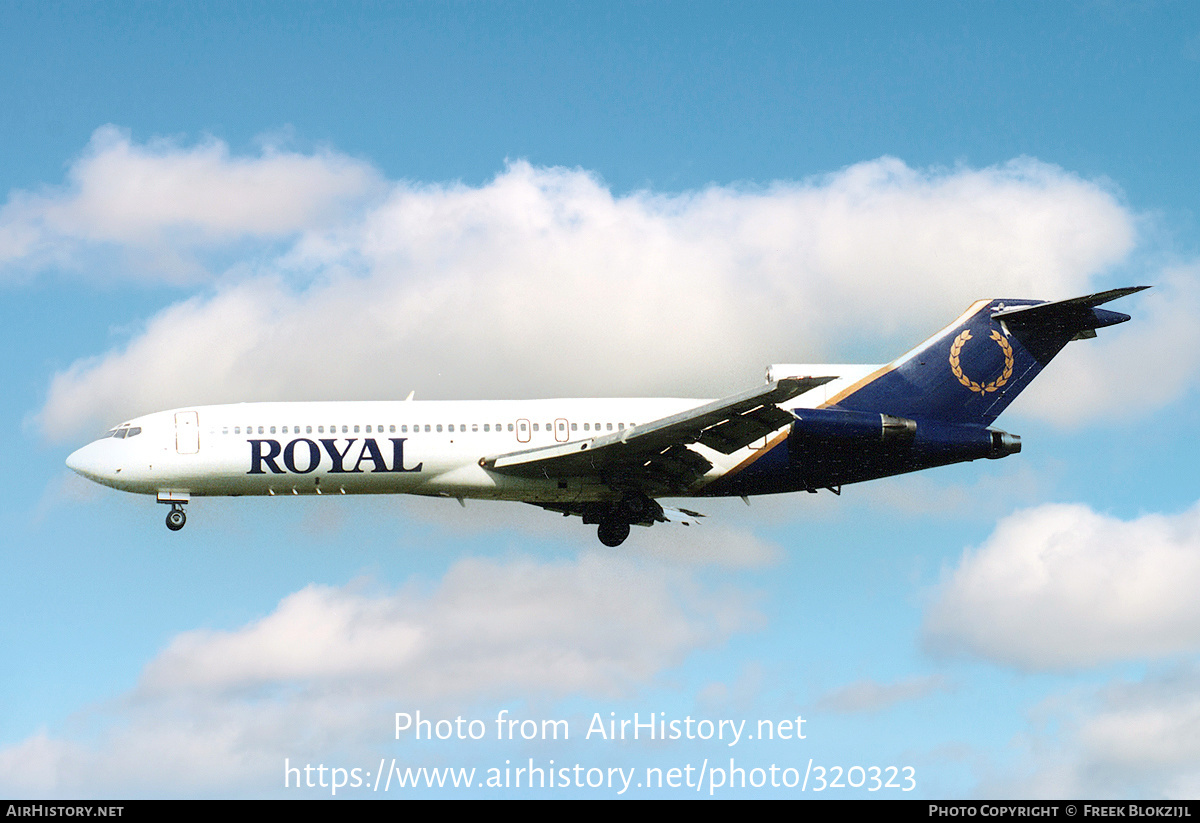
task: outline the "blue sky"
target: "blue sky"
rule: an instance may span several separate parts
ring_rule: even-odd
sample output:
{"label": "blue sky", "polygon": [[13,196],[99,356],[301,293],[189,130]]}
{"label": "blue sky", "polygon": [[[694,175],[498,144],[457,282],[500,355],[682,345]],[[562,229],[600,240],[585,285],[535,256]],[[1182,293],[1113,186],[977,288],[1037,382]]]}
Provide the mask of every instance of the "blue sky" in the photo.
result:
{"label": "blue sky", "polygon": [[[1195,474],[1200,287],[1196,130],[1200,120],[1200,15],[1190,4],[1057,4],[357,4],[7,4],[0,39],[0,272],[7,357],[0,408],[11,436],[0,516],[6,596],[0,611],[0,794],[39,796],[327,796],[332,789],[284,789],[284,762],[377,772],[379,762],[486,770],[522,763],[647,770],[699,765],[914,768],[914,791],[830,789],[823,796],[1195,796],[1200,784],[1200,508]],[[400,499],[196,500],[184,532],[169,534],[155,502],[88,485],[63,467],[67,453],[125,417],[180,405],[245,400],[656,395],[712,397],[754,386],[768,362],[885,362],[935,331],[978,297],[1060,298],[1137,283],[1156,287],[1114,306],[1135,320],[1069,347],[998,423],[1025,438],[1022,455],[847,488],[844,494],[706,502],[703,527],[638,529],[618,551],[602,550],[591,529],[528,507]],[[805,721],[804,741],[601,741],[583,738],[592,716]],[[394,713],[420,710],[425,718],[568,718],[571,741],[396,741]],[[800,796],[770,784],[712,796]],[[695,790],[632,788],[625,795],[694,795]],[[609,786],[533,793],[614,796]]]}

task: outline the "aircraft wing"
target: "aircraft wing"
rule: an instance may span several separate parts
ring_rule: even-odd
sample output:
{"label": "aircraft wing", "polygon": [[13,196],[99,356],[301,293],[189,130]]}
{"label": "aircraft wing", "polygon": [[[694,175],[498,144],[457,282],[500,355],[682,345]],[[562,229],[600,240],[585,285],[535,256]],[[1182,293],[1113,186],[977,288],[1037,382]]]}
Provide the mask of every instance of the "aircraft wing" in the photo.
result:
{"label": "aircraft wing", "polygon": [[776,405],[837,378],[835,376],[783,379],[671,416],[601,436],[483,458],[480,464],[491,471],[521,477],[593,477],[615,486],[637,486],[652,495],[684,491],[712,467],[710,460],[688,446],[698,443],[725,454],[732,453],[792,422],[793,416]]}

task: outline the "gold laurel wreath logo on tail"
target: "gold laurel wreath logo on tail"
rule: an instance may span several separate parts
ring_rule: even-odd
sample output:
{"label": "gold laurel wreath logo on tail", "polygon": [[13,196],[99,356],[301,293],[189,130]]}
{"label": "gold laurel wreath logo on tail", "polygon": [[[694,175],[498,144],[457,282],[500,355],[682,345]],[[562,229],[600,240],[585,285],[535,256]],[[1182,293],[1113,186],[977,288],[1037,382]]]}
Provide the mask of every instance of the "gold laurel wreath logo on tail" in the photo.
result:
{"label": "gold laurel wreath logo on tail", "polygon": [[961,384],[973,392],[977,392],[983,395],[996,391],[1007,383],[1012,375],[1014,367],[1014,359],[1012,347],[1001,333],[996,330],[992,331],[990,337],[997,342],[1004,356],[1004,368],[1002,373],[996,380],[985,383],[975,382],[965,375],[960,365],[960,353],[965,342],[973,338],[969,330],[964,330],[955,339],[950,349],[949,362],[952,372]]}

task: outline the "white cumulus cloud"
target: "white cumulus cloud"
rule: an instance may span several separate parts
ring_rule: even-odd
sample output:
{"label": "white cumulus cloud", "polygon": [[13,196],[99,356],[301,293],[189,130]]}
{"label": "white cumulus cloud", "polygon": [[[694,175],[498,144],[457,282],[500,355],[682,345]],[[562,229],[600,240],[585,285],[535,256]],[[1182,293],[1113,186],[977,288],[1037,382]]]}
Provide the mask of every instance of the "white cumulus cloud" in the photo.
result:
{"label": "white cumulus cloud", "polygon": [[647,687],[698,649],[715,646],[761,620],[741,591],[708,585],[681,566],[588,552],[571,561],[461,559],[433,587],[414,581],[395,592],[368,591],[364,586],[310,586],[283,599],[270,614],[234,630],[193,630],[179,635],[147,665],[136,688],[82,722],[86,734],[41,732],[0,751],[0,792],[41,795],[265,794],[279,789],[283,758],[326,760],[341,755],[354,764],[377,762],[389,730],[381,731],[398,707],[420,707],[427,717],[483,704],[489,711],[527,701],[628,696]]}
{"label": "white cumulus cloud", "polygon": [[[331,151],[303,154],[268,146],[257,156],[233,157],[225,143],[211,138],[191,147],[165,138],[137,145],[126,132],[111,125],[97,129],[84,153],[70,167],[66,185],[13,193],[0,211],[0,271],[35,268],[51,264],[66,265],[96,277],[96,245],[119,251],[119,258],[132,265],[123,274],[148,279],[179,280],[194,268],[190,250],[246,238],[271,239],[330,224],[349,207],[380,188],[381,180],[371,165]],[[106,276],[114,273],[111,267],[103,267]]]}
{"label": "white cumulus cloud", "polygon": [[[546,564],[524,559],[505,563],[470,558],[457,562],[431,596],[410,589],[388,596],[372,596],[341,588],[311,586],[286,598],[272,615],[234,632],[195,631],[181,635],[146,669],[141,688],[148,693],[180,689],[234,689],[293,681],[329,683],[350,679],[402,683],[405,693],[420,698],[531,689],[554,693],[585,690],[616,695],[680,660],[681,654],[742,626],[746,607],[736,596],[729,602],[678,589],[684,577],[653,565],[638,570],[635,563],[586,553],[573,563]],[[655,630],[636,640],[637,631],[649,625]]]}
{"label": "white cumulus cloud", "polygon": [[1149,514],[1128,521],[1096,512],[1083,505],[1046,505],[1016,513],[1000,522],[990,538],[979,548],[967,551],[959,564],[941,584],[926,614],[924,629],[927,645],[941,652],[970,654],[1028,670],[1059,670],[1086,667],[1112,661],[1156,659],[1200,650],[1200,602],[1194,594],[1200,586],[1200,504],[1177,515]]}
{"label": "white cumulus cloud", "polygon": [[1073,797],[1179,799],[1193,799],[1200,790],[1200,672],[1194,662],[1151,673],[1137,681],[1115,681],[1093,691],[1081,690],[1048,698],[1033,714],[1031,729],[1016,739],[1014,748],[1019,754],[1016,765],[997,769],[983,778],[976,792],[981,797]]}
{"label": "white cumulus cloud", "polygon": [[[991,168],[914,169],[886,157],[822,177],[755,188],[722,186],[670,195],[644,191],[617,195],[587,171],[514,164],[483,186],[391,184],[387,194],[327,221],[298,217],[283,222],[300,232],[282,252],[260,248],[213,287],[157,313],[126,345],[77,362],[55,376],[38,420],[49,437],[66,439],[140,413],[184,405],[238,400],[400,398],[413,388],[423,398],[661,395],[711,397],[755,383],[767,362],[820,362],[833,355],[885,362],[933,332],[977,298],[988,296],[1068,297],[1087,292],[1096,276],[1129,253],[1135,238],[1134,219],[1106,187],[1028,158]],[[267,162],[227,157],[223,149],[204,152],[218,180],[240,165]],[[228,215],[219,233],[268,231],[249,213]],[[310,158],[314,164],[338,166],[332,156]]]}

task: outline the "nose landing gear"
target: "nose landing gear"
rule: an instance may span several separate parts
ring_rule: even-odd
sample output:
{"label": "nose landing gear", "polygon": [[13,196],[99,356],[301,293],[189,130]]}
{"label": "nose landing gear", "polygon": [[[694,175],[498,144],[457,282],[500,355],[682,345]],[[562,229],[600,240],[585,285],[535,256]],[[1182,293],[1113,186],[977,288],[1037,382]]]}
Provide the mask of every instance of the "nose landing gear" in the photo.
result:
{"label": "nose landing gear", "polygon": [[178,531],[183,528],[186,523],[186,515],[182,503],[172,503],[171,509],[166,516],[166,527],[172,531]]}
{"label": "nose landing gear", "polygon": [[184,508],[190,497],[188,492],[177,490],[159,490],[157,497],[158,504],[169,504],[171,508],[166,517],[166,527],[173,532],[183,528],[186,523],[186,516]]}

